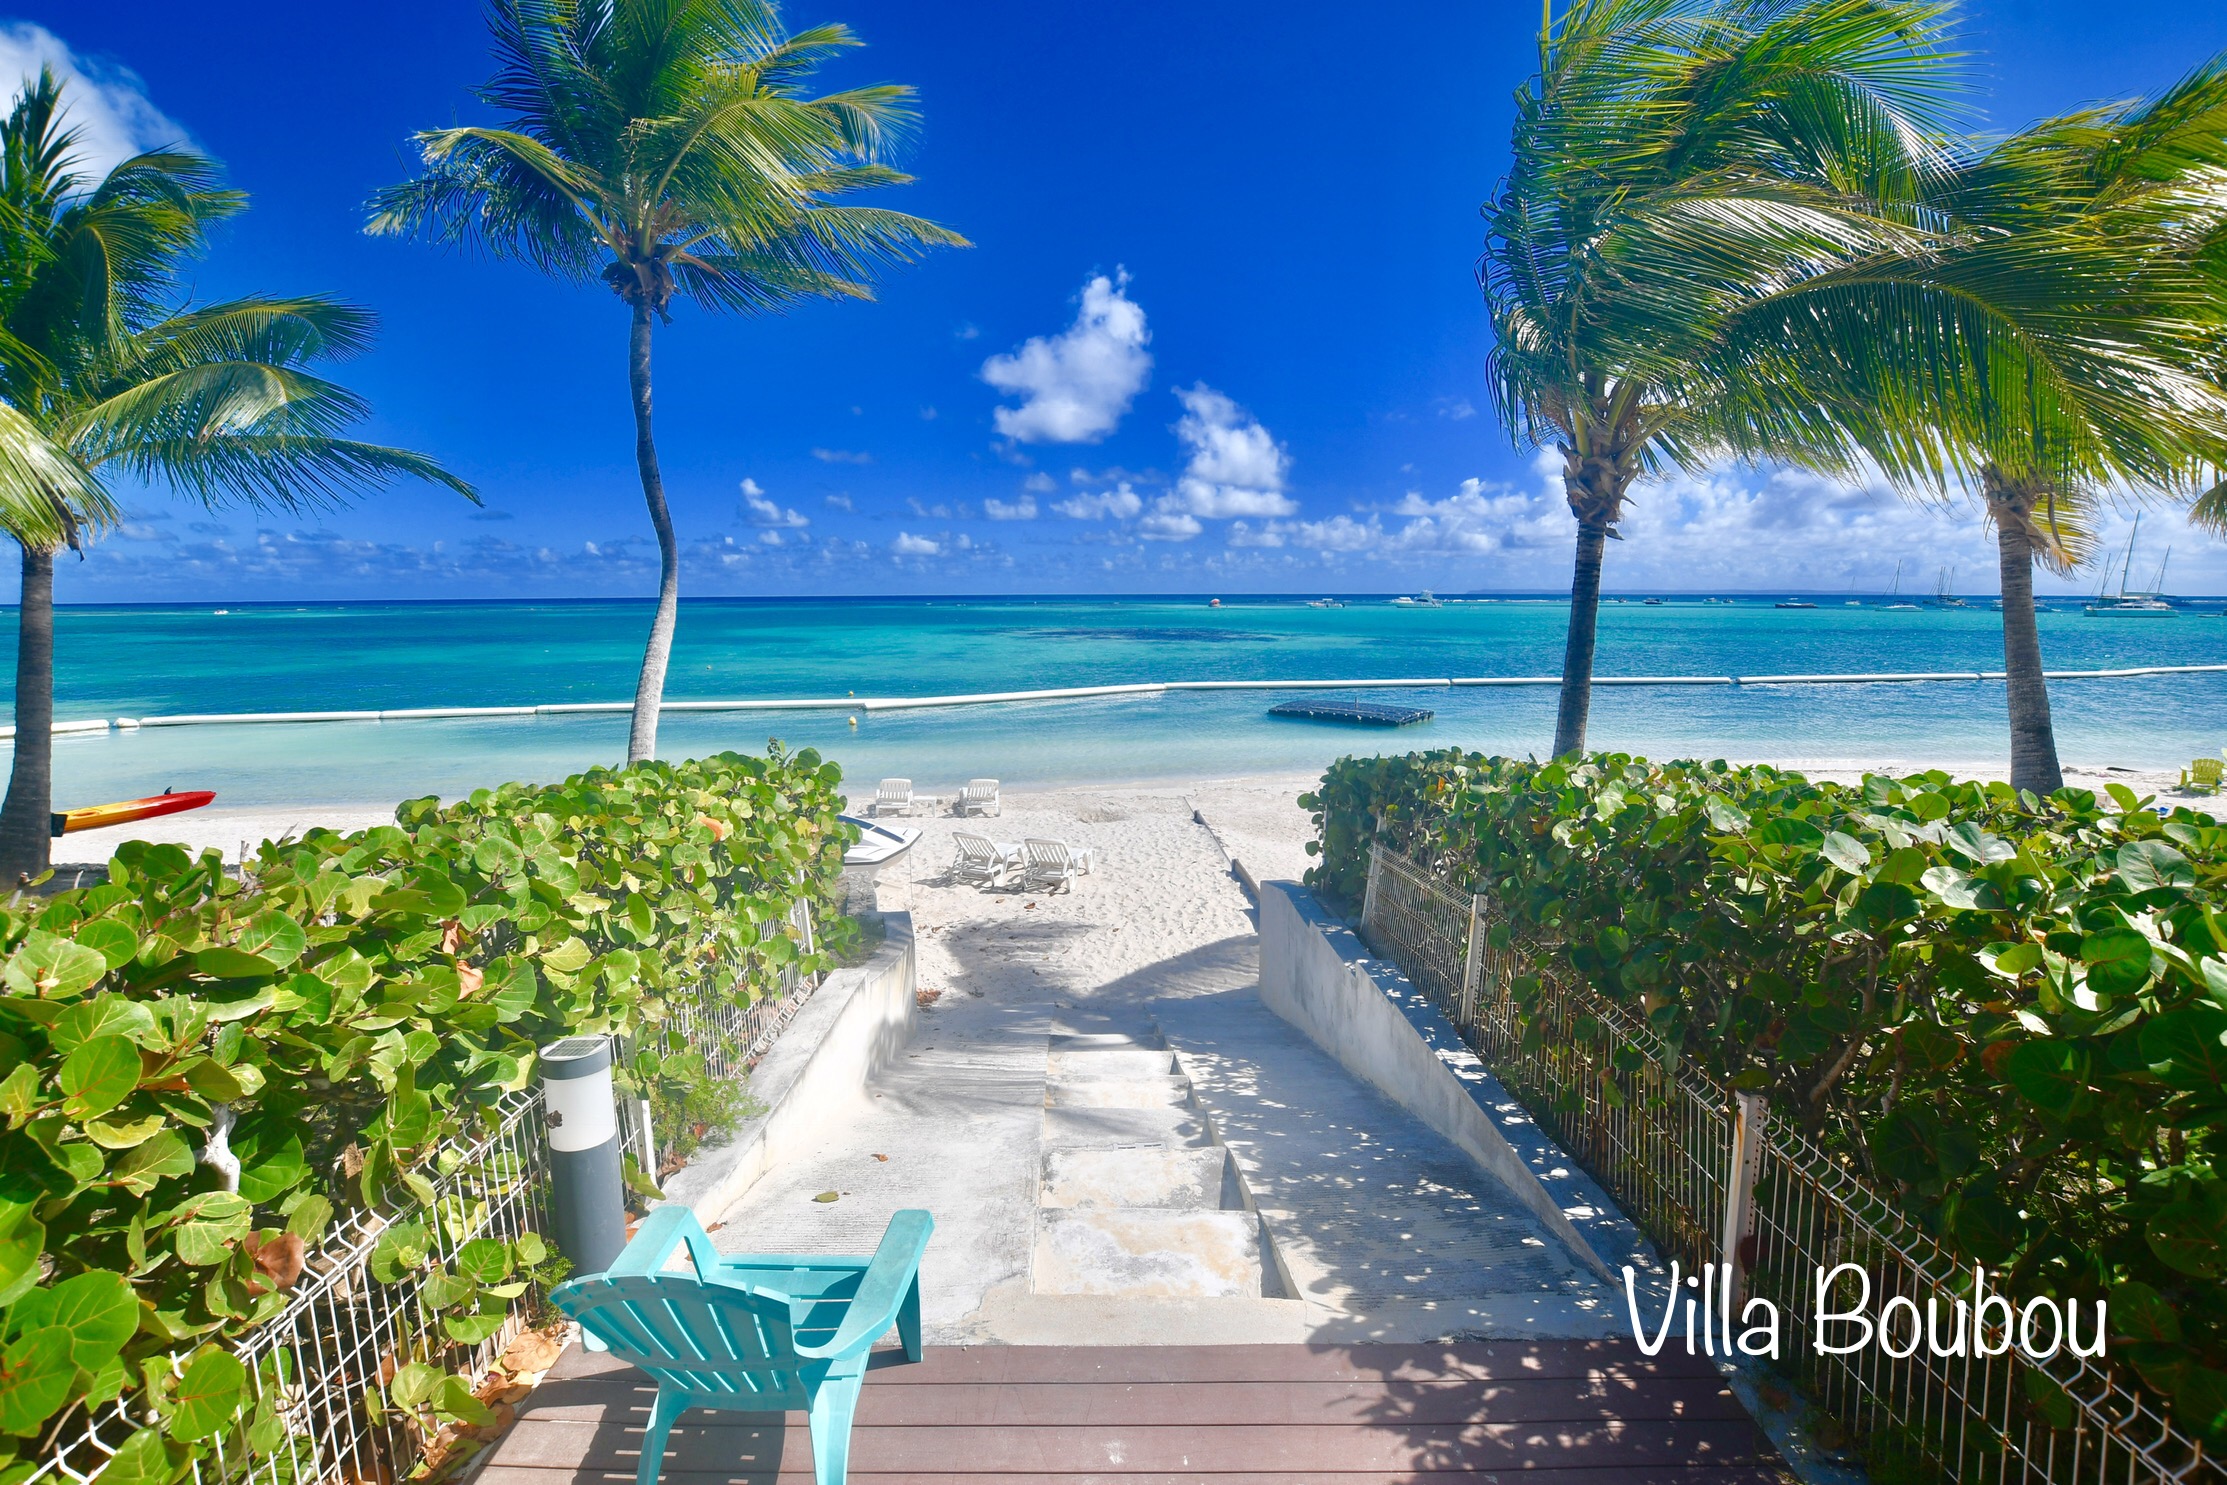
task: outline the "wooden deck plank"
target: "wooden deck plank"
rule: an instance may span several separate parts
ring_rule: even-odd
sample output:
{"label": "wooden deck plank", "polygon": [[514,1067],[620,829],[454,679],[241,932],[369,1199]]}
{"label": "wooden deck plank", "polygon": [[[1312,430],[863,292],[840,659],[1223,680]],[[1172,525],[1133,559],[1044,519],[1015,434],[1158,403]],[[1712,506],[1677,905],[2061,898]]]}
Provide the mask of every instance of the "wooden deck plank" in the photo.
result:
{"label": "wooden deck plank", "polygon": [[[1343,1472],[1403,1470],[1417,1467],[1530,1469],[1585,1464],[1748,1464],[1766,1458],[1756,1428],[1745,1420],[1699,1420],[1427,1425],[1152,1425],[1086,1428],[1069,1426],[894,1428],[855,1427],[852,1436],[852,1467],[869,1472],[1077,1473],[1121,1467],[1161,1471],[1212,1467]],[[801,1416],[786,1427],[702,1429],[683,1424],[672,1431],[666,1462],[673,1471],[768,1468],[810,1452]],[[639,1434],[577,1419],[522,1422],[502,1450],[503,1463],[632,1469],[638,1457]]]}
{"label": "wooden deck plank", "polygon": [[[1628,1340],[1453,1343],[1441,1346],[1361,1344],[1348,1346],[1260,1345],[1079,1347],[997,1346],[930,1348],[921,1363],[907,1364],[894,1347],[875,1353],[872,1379],[880,1385],[921,1385],[956,1381],[1052,1383],[1153,1382],[1510,1380],[1605,1375],[1628,1377],[1718,1377],[1713,1360],[1670,1352],[1647,1359]],[[632,1371],[625,1363],[573,1348],[551,1375],[556,1378],[625,1375]]]}
{"label": "wooden deck plank", "polygon": [[[872,1485],[957,1485],[962,1479],[1013,1485],[1268,1485],[1379,1485],[1430,1478],[1524,1479],[1536,1485],[1774,1485],[1789,1477],[1706,1358],[1642,1358],[1628,1342],[1509,1342],[1434,1346],[1020,1347],[936,1348],[917,1366],[891,1352],[870,1371],[852,1441],[852,1478]],[[653,1389],[641,1374],[607,1357],[572,1352],[528,1402],[476,1485],[628,1485]],[[811,1477],[809,1444],[801,1413],[779,1418],[695,1410],[672,1433],[663,1485],[788,1485]]]}
{"label": "wooden deck plank", "polygon": [[[1198,1427],[1241,1423],[1298,1426],[1381,1423],[1387,1426],[1531,1421],[1737,1419],[1745,1412],[1728,1389],[1689,1379],[1556,1379],[1497,1382],[1215,1382],[1172,1384],[1111,1383],[1050,1385],[950,1383],[934,1386],[870,1386],[863,1391],[857,1417],[860,1426],[907,1427],[1068,1424],[1079,1426],[1178,1424]],[[599,1380],[590,1394],[580,1383],[548,1384],[530,1406],[535,1421],[619,1419],[629,1427],[643,1426],[655,1393],[647,1383],[627,1389]],[[693,1411],[683,1421],[698,1429],[762,1426],[756,1415]]]}
{"label": "wooden deck plank", "polygon": [[[999,1485],[1415,1485],[1436,1475],[1480,1485],[1788,1485],[1791,1478],[1778,1467],[1626,1466],[1520,1471],[1440,1471],[1411,1469],[1365,1473],[1202,1471],[1035,1474],[998,1475]],[[475,1477],[474,1485],[633,1485],[632,1469],[540,1468],[492,1465]],[[794,1485],[814,1479],[808,1461],[784,1462],[779,1473],[663,1472],[663,1485]],[[861,1485],[969,1485],[984,1478],[978,1473],[865,1472],[854,1466],[849,1473]]]}

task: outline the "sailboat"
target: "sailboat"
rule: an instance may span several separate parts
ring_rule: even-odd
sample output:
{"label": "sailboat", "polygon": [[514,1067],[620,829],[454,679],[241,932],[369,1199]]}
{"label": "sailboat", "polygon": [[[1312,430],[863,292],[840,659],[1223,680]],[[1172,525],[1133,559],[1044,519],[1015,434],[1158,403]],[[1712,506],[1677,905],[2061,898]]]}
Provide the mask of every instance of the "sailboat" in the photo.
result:
{"label": "sailboat", "polygon": [[1931,601],[1932,606],[1948,608],[1963,608],[1968,606],[1964,600],[1953,595],[1954,572],[1944,565],[1939,572],[1936,596]]}
{"label": "sailboat", "polygon": [[1898,559],[1889,596],[1890,601],[1886,606],[1887,610],[1916,611],[1918,605],[1900,600],[1900,586],[1905,564],[1904,559]]}
{"label": "sailboat", "polygon": [[[2170,617],[2178,611],[2160,596],[2172,550],[2168,548],[2148,591],[2129,591],[2127,584],[2136,543],[2139,535],[2140,515],[2138,511],[2126,552],[2120,564],[2119,589],[2115,596],[2105,596],[2100,588],[2096,599],[2085,606],[2085,612],[2092,616],[2115,617]],[[2106,585],[2109,580],[2108,570],[2103,578]]]}

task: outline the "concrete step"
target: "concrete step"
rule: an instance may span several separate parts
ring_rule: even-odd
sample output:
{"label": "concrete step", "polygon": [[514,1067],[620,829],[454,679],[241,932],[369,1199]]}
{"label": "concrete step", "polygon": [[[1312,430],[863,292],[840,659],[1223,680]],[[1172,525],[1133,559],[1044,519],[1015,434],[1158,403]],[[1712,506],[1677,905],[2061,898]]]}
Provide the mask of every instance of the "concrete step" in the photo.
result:
{"label": "concrete step", "polygon": [[1045,1209],[1142,1208],[1203,1211],[1244,1208],[1243,1190],[1226,1151],[1222,1147],[1184,1148],[1066,1149],[1045,1155],[1038,1204]]}
{"label": "concrete step", "polygon": [[1152,1078],[1171,1075],[1177,1071],[1173,1052],[1166,1049],[1122,1046],[1051,1050],[1048,1054],[1048,1076],[1061,1080]]}
{"label": "concrete step", "polygon": [[1172,1076],[1135,1078],[1057,1078],[1047,1082],[1046,1103],[1048,1107],[1115,1108],[1187,1107],[1192,1099],[1188,1079]]}
{"label": "concrete step", "polygon": [[1055,1106],[1043,1110],[1041,1148],[1045,1151],[1078,1148],[1107,1149],[1146,1147],[1206,1147],[1216,1143],[1207,1124],[1199,1115],[1183,1107],[1089,1107]]}
{"label": "concrete step", "polygon": [[1039,1209],[1032,1265],[1032,1290],[1038,1294],[1150,1298],[1262,1297],[1264,1287],[1259,1220],[1250,1212],[1168,1210],[1156,1208],[1045,1209]]}
{"label": "concrete step", "polygon": [[1049,1035],[1049,1050],[1053,1052],[1101,1049],[1155,1049],[1167,1045],[1156,1030],[1134,1032],[1097,1030],[1088,1032],[1054,1031]]}

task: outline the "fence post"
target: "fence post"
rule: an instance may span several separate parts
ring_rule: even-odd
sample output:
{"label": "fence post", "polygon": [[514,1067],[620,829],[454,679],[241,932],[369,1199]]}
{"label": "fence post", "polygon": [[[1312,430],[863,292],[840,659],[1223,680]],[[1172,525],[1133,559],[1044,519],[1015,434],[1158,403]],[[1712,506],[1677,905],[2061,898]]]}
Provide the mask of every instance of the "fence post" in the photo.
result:
{"label": "fence post", "polygon": [[1759,1176],[1766,1103],[1763,1093],[1741,1092],[1735,1095],[1736,1109],[1725,1195],[1724,1215],[1718,1258],[1726,1304],[1726,1322],[1739,1315],[1744,1286],[1741,1250],[1754,1225],[1754,1190]]}
{"label": "fence post", "polygon": [[1472,894],[1460,1011],[1461,1024],[1465,1029],[1474,1024],[1483,953],[1483,919],[1486,900],[1484,894]]}
{"label": "fence post", "polygon": [[1372,841],[1370,847],[1369,862],[1361,914],[1361,925],[1365,930],[1371,921],[1378,892],[1381,867],[1381,845]]}

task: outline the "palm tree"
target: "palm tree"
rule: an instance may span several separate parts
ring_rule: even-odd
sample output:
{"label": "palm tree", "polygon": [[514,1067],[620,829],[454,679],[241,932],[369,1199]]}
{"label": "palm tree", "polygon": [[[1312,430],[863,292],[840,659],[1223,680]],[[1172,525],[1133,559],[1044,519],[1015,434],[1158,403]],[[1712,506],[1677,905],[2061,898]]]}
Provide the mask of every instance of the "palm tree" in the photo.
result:
{"label": "palm tree", "polygon": [[368,230],[487,250],[573,282],[602,281],[629,309],[628,365],[639,477],[661,557],[660,592],[637,683],[628,761],[654,757],[659,709],[677,611],[678,551],[652,433],[651,336],[677,296],[712,311],[768,312],[809,297],[868,298],[875,268],[914,259],[932,245],[966,245],[956,233],[914,216],[836,201],[858,191],[910,181],[885,159],[915,120],[909,88],[874,86],[808,96],[802,88],[820,63],[858,42],[840,25],[786,34],[773,0],[493,0],[489,11],[499,69],[478,96],[504,117],[501,126],[439,129],[417,134],[423,173],[376,196]]}
{"label": "palm tree", "polygon": [[1728,458],[1771,458],[1842,474],[1858,467],[1853,431],[1810,387],[1811,364],[1850,351],[1827,327],[1805,326],[1800,309],[1813,281],[1924,237],[1924,224],[1887,208],[1919,195],[1954,92],[1936,5],[1915,0],[1578,0],[1558,22],[1546,15],[1538,76],[1518,93],[1512,167],[1486,211],[1489,241],[1478,271],[1496,338],[1487,373],[1503,422],[1520,438],[1560,451],[1564,494],[1579,525],[1555,754],[1585,748],[1603,554],[1639,478],[1674,468],[1695,471]]}
{"label": "palm tree", "polygon": [[1970,148],[1932,183],[1925,209],[1941,227],[1915,255],[1847,274],[1839,288],[1849,312],[1868,325],[1869,355],[1829,368],[1843,394],[1879,420],[1864,442],[1884,450],[1905,484],[1958,482],[1976,491],[1998,540],[2013,786],[2044,797],[2062,786],[2034,608],[2033,564],[2067,574],[2088,556],[2097,507],[2108,499],[2195,496],[2203,469],[2227,463],[2227,399],[2215,377],[2222,307],[2216,270],[2227,227],[2227,68],[2215,62],[2152,101],[2091,109],[2043,122],[2000,142]]}
{"label": "palm tree", "polygon": [[367,313],[325,298],[252,298],[200,305],[185,302],[179,277],[214,223],[243,209],[244,197],[220,187],[210,162],[184,149],[141,154],[94,178],[80,166],[78,134],[62,125],[63,88],[43,71],[0,122],[0,526],[22,549],[14,760],[0,823],[0,877],[16,882],[43,873],[49,860],[53,691],[52,560],[116,518],[105,481],[115,475],[175,489],[211,505],[229,502],[294,510],[329,505],[400,475],[429,480],[471,495],[469,487],[423,456],[342,436],[368,410],[359,398],[308,368],[367,345],[374,324]]}

